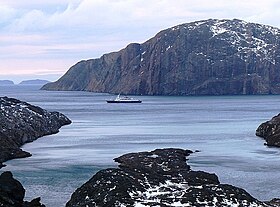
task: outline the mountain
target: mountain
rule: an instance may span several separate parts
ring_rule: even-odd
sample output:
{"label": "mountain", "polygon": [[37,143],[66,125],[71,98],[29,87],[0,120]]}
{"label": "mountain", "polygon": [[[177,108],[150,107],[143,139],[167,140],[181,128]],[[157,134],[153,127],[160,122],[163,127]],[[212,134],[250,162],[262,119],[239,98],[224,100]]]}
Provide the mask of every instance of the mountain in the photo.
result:
{"label": "mountain", "polygon": [[10,80],[0,80],[0,85],[14,85],[14,82]]}
{"label": "mountain", "polygon": [[26,80],[19,83],[21,85],[43,85],[48,83],[51,82],[47,80],[35,79],[33,80]]}
{"label": "mountain", "polygon": [[246,22],[238,19],[226,20],[209,19],[180,25],[161,31],[152,38],[142,44],[134,43],[119,51],[106,54],[99,58],[81,61],[73,66],[57,82],[45,84],[41,89],[50,90],[80,90],[111,93],[157,95],[221,95],[244,94],[280,94],[280,30],[270,26]]}

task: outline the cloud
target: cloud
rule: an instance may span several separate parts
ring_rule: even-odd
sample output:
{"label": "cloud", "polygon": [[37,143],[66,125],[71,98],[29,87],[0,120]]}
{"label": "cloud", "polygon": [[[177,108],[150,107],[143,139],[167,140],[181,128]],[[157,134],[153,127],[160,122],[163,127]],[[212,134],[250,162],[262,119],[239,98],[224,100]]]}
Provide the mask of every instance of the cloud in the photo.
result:
{"label": "cloud", "polygon": [[40,27],[42,27],[47,19],[47,17],[42,11],[38,10],[33,10],[31,11],[20,18],[16,19],[11,26],[11,28],[13,31],[17,31],[22,32],[22,31],[33,32],[40,31]]}
{"label": "cloud", "polygon": [[248,21],[267,24],[280,27],[280,2],[277,0],[236,0],[232,1],[228,0],[152,0],[72,0],[32,0],[28,1],[8,0],[2,0],[0,8],[0,58],[8,59],[0,63],[0,75],[6,72],[15,71],[23,73],[32,72],[37,73],[41,71],[48,72],[65,72],[71,65],[82,59],[97,58],[103,54],[121,49],[131,42],[143,42],[155,35],[158,31],[183,23],[212,18],[230,19],[237,18]]}
{"label": "cloud", "polygon": [[7,24],[10,20],[11,22],[11,19],[15,17],[16,13],[16,10],[12,8],[8,7],[4,5],[0,5],[0,25],[2,25]]}
{"label": "cloud", "polygon": [[[96,0],[68,1],[64,0],[55,7],[61,9],[51,10],[43,6],[33,9],[35,3],[31,4],[32,9],[24,11],[21,16],[14,20],[9,26],[9,30],[16,32],[55,32],[60,34],[73,32],[77,34],[79,29],[81,35],[106,33],[117,28],[130,31],[137,29],[142,33],[140,28],[147,27],[155,27],[156,29],[170,27],[180,23],[211,18],[240,18],[246,20],[257,20],[261,22],[263,19],[270,19],[274,26],[278,26],[279,22],[273,21],[273,17],[279,16],[270,11],[275,10],[275,5],[278,4],[275,0],[260,1],[260,0],[255,1],[251,0],[244,1],[238,0],[233,1],[221,0],[210,1],[208,0],[198,0],[194,1],[188,0],[153,0],[152,2],[148,0]],[[46,1],[40,1],[41,4],[51,5],[55,5],[55,1],[48,2]]]}
{"label": "cloud", "polygon": [[24,1],[14,0],[1,0],[1,5],[5,5],[5,6],[13,8],[17,10],[24,10],[26,11],[36,9],[38,10],[39,9],[47,11],[52,11],[60,9],[61,7],[65,7],[66,4],[66,6],[69,4],[79,4],[82,0],[40,0],[41,1],[35,0]]}

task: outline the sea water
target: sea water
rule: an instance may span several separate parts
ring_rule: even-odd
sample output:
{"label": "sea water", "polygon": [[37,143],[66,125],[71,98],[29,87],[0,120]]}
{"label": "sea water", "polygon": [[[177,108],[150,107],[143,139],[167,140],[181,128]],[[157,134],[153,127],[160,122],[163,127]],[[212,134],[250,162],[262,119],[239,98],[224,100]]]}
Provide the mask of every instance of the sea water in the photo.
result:
{"label": "sea water", "polygon": [[263,96],[209,96],[187,97],[147,96],[135,97],[142,100],[141,104],[107,104],[106,99],[114,99],[113,95],[100,93],[80,92],[43,91],[35,86],[0,86],[0,96],[14,97],[49,110],[62,112],[74,122],[70,125],[62,127],[58,134],[46,136],[23,146],[24,150],[32,153],[33,157],[13,160],[6,162],[7,166],[0,171],[11,170],[16,178],[26,187],[26,200],[41,196],[43,203],[50,207],[63,207],[74,191],[93,176],[97,171],[105,168],[118,166],[112,159],[125,153],[152,150],[159,148],[174,147],[201,151],[190,155],[188,162],[193,170],[201,170],[218,174],[221,183],[227,183],[243,188],[255,197],[261,200],[266,200],[279,196],[280,188],[280,148],[268,147],[264,145],[264,140],[255,136],[255,131],[259,124],[269,119],[280,112],[280,96],[267,95]]}

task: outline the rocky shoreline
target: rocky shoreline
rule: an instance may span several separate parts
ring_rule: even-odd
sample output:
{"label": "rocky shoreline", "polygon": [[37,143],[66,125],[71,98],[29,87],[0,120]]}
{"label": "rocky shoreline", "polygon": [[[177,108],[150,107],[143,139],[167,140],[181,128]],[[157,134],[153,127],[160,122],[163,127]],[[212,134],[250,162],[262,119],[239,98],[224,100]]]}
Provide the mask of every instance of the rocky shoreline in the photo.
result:
{"label": "rocky shoreline", "polygon": [[194,152],[189,150],[169,148],[167,149],[159,149],[149,152],[129,153],[115,159],[119,164],[118,168],[111,168],[100,171],[96,174],[87,182],[79,188],[72,194],[71,199],[67,202],[66,207],[96,206],[103,207],[124,206],[128,207],[137,206],[141,207],[148,206],[162,206],[166,207],[177,206],[252,206],[256,207],[275,206],[267,202],[267,203],[257,200],[244,190],[234,186],[220,183],[217,175],[201,171],[193,171],[186,161],[188,156]]}
{"label": "rocky shoreline", "polygon": [[[130,153],[120,156],[114,160],[119,163],[118,168],[111,168],[99,171],[87,182],[79,188],[72,194],[71,199],[67,202],[66,207],[92,207],[96,206],[101,207],[146,207],[154,206],[171,207],[176,206],[180,207],[189,206],[225,206],[230,207],[234,206],[247,207],[280,207],[280,199],[274,199],[268,202],[262,202],[253,197],[243,189],[227,184],[221,184],[216,174],[199,171],[193,171],[187,163],[187,157],[194,152],[188,150],[172,148],[165,149],[159,149],[149,152]],[[40,201],[40,197],[36,198],[31,201],[24,201],[25,190],[19,181],[13,178],[12,172],[5,172],[0,175],[0,206],[9,207],[46,207]]]}
{"label": "rocky shoreline", "polygon": [[4,166],[3,162],[11,159],[18,158],[22,158],[26,157],[31,156],[31,154],[20,149],[21,146],[26,143],[31,142],[42,136],[53,134],[58,132],[60,128],[64,125],[70,124],[72,122],[66,116],[58,112],[50,112],[41,108],[19,100],[12,98],[5,97],[1,97],[0,100],[0,164],[0,168]]}
{"label": "rocky shoreline", "polygon": [[[2,163],[8,160],[16,158],[22,158],[31,156],[31,154],[20,149],[21,146],[26,143],[31,142],[42,136],[57,133],[62,126],[72,123],[66,116],[58,112],[50,112],[39,107],[13,98],[4,97],[0,97],[0,168],[6,166]],[[14,179],[11,172],[3,172],[0,176],[0,206],[7,207],[44,207],[46,206],[40,203],[40,198],[36,198],[29,202],[24,200],[25,190],[20,182]]]}

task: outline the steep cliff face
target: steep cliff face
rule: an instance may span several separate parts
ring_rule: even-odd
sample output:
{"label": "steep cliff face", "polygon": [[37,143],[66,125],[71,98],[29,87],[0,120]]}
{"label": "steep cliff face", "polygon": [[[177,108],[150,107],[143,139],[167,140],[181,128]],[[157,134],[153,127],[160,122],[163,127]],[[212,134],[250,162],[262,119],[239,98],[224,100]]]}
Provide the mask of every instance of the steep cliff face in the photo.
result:
{"label": "steep cliff face", "polygon": [[142,44],[134,43],[119,51],[104,55],[100,58],[80,62],[75,65],[63,76],[56,82],[47,84],[41,89],[50,90],[82,90],[100,92],[131,94],[166,95],[212,95],[235,94],[280,94],[280,30],[269,26],[245,22],[240,20],[211,20],[200,21],[180,25],[161,31],[154,37]]}

